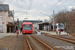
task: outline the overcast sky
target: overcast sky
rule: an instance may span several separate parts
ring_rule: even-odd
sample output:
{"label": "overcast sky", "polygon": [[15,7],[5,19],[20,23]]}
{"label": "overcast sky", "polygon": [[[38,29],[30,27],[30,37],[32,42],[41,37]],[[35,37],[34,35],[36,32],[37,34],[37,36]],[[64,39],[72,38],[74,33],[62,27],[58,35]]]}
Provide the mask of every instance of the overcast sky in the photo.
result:
{"label": "overcast sky", "polygon": [[[75,0],[6,0],[4,1],[5,4],[9,4],[9,8],[10,10],[14,10],[15,12],[14,11],[15,21],[18,17],[21,20],[27,19],[27,20],[38,20],[39,19],[40,20],[48,19],[49,20],[49,16],[51,16],[53,14],[53,9],[55,11],[55,14],[61,11],[66,9],[67,11],[70,11],[72,9],[72,7],[75,8],[74,6],[75,6]],[[40,13],[41,12],[41,13]],[[28,18],[28,19],[27,18]]]}

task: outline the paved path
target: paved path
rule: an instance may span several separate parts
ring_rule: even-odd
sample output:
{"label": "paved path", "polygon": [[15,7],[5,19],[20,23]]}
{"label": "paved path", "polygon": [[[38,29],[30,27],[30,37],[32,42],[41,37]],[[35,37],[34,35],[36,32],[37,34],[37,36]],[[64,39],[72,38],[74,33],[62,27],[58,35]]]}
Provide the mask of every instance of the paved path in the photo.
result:
{"label": "paved path", "polygon": [[[0,33],[0,38],[2,38],[6,36],[12,35],[16,35],[16,33]],[[18,34],[21,35],[23,34]]]}

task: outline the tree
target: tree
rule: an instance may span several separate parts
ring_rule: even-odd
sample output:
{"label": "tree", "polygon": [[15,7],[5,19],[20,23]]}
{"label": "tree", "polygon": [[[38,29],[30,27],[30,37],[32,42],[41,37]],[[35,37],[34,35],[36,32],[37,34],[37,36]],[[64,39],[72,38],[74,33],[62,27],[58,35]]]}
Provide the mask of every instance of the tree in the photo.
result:
{"label": "tree", "polygon": [[[66,29],[66,20],[68,17],[68,24],[70,32],[73,32],[75,25],[75,9],[71,9],[73,10],[69,12],[69,11],[66,12],[62,11],[55,15],[55,20],[57,24],[60,17],[61,21],[61,23],[63,23],[65,27],[65,31]],[[75,32],[75,31],[74,30],[74,32]]]}

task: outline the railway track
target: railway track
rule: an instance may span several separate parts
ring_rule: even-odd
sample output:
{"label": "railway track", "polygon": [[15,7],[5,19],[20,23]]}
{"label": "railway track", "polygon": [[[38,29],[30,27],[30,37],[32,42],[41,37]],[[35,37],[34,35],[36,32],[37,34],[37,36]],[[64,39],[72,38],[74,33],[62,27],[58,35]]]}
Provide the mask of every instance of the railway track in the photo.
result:
{"label": "railway track", "polygon": [[29,42],[31,46],[30,48],[32,48],[32,50],[54,50],[52,48],[40,40],[36,37],[32,35],[27,35],[28,40],[26,41],[30,41]]}
{"label": "railway track", "polygon": [[43,42],[37,38],[35,36],[31,35],[34,39],[35,37],[35,39],[46,47],[49,49],[47,50],[54,50],[52,48]]}
{"label": "railway track", "polygon": [[[24,35],[23,37],[24,39],[24,43],[23,41],[24,48],[23,46],[24,50],[32,50],[32,49],[28,40],[26,35]],[[24,46],[24,44],[25,44],[25,45]]]}
{"label": "railway track", "polygon": [[75,39],[65,38],[67,37],[56,36],[52,35],[54,36],[50,35],[52,36],[48,35],[45,34],[45,36],[46,36],[57,39],[68,42],[74,44],[75,44]]}

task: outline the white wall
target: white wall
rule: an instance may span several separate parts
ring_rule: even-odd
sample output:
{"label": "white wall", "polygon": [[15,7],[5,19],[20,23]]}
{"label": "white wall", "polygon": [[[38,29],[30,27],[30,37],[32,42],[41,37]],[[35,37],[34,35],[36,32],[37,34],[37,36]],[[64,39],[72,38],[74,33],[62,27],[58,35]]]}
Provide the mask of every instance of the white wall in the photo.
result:
{"label": "white wall", "polygon": [[[2,20],[4,21],[3,15],[3,13],[4,12],[0,11],[0,32],[2,32]],[[3,18],[3,19],[2,19],[2,18]]]}
{"label": "white wall", "polygon": [[39,29],[39,27],[38,23],[34,23],[36,24],[33,24],[33,28],[37,27],[35,28]]}
{"label": "white wall", "polygon": [[8,18],[8,22],[13,22],[13,17],[11,16],[9,17]]}

